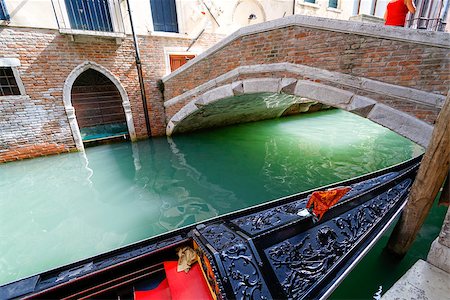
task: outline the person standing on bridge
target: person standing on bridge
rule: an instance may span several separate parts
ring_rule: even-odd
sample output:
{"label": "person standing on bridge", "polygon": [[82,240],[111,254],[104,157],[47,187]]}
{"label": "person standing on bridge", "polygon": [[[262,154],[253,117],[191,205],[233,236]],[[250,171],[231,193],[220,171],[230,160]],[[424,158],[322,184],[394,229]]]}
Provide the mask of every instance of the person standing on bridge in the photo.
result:
{"label": "person standing on bridge", "polygon": [[385,25],[395,26],[399,26],[403,27],[405,23],[407,12],[415,13],[416,8],[412,0],[391,0],[387,5],[386,11],[384,17],[385,21]]}

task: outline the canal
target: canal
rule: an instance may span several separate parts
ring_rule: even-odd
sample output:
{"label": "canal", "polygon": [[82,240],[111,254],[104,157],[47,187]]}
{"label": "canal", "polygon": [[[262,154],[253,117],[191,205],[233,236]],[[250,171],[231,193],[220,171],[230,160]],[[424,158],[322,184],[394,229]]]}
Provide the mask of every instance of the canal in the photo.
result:
{"label": "canal", "polygon": [[[110,144],[86,149],[86,153],[75,153],[4,164],[0,166],[0,284],[2,284],[132,243],[181,227],[239,209],[251,206],[284,196],[360,175],[398,163],[421,153],[421,147],[398,135],[365,119],[341,110],[329,110],[315,113],[240,125],[167,138],[156,138],[135,143]],[[411,252],[402,262],[391,261],[382,251],[387,237],[382,239],[335,293],[332,298],[371,298],[381,285],[384,290],[418,257],[424,257],[431,242],[438,234],[445,210],[433,207],[432,215]]]}

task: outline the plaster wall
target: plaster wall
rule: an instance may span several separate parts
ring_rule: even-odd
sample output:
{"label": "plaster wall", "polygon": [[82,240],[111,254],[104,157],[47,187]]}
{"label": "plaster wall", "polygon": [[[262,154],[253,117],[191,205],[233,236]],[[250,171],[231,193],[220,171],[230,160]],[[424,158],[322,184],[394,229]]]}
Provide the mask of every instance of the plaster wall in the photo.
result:
{"label": "plaster wall", "polygon": [[[178,18],[179,34],[154,32],[150,0],[130,0],[130,4],[135,26],[136,33],[142,35],[159,35],[185,37],[193,38],[204,30],[209,33],[230,34],[239,28],[292,15],[295,9],[295,14],[301,15],[323,17],[334,19],[347,20],[351,19],[362,20],[355,16],[374,16],[382,20],[389,0],[338,0],[337,8],[329,8],[329,0],[316,0],[314,4],[303,0],[225,0],[175,0]],[[41,28],[58,29],[58,18],[60,26],[69,21],[64,16],[64,0],[9,0],[4,2],[11,17],[10,22],[0,21],[0,25],[8,24],[12,26]],[[119,12],[126,34],[131,33],[128,11],[125,0],[108,0],[120,7]],[[447,16],[447,30],[449,25]],[[252,14],[255,18],[249,18]]]}
{"label": "plaster wall", "polygon": [[[210,33],[229,34],[242,27],[291,15],[293,11],[293,0],[228,0],[224,1],[214,0],[176,0],[179,29],[179,34],[154,32],[150,0],[130,0],[130,4],[136,33],[142,35],[152,35],[196,37],[203,29]],[[67,16],[64,18],[64,0],[32,0],[28,1],[22,0],[9,0],[5,2],[11,21],[0,21],[0,25],[6,24],[16,27],[24,27],[54,29],[58,29],[58,22],[65,27],[64,22],[68,23]],[[348,4],[342,0],[338,1],[338,9],[332,9],[328,7],[328,0],[317,0],[315,4],[310,4],[300,0],[296,0],[295,10],[297,14],[343,19],[347,19],[352,16],[354,3]],[[126,34],[131,34],[128,9],[124,0],[110,0],[111,2],[118,1]],[[255,15],[256,19],[248,19],[251,14]]]}
{"label": "plaster wall", "polygon": [[[337,8],[333,8],[329,7],[329,0],[316,0],[314,4],[306,2],[303,0],[297,0],[296,5],[295,13],[301,15],[323,17],[335,19],[348,20],[351,16],[355,15],[354,10],[354,6],[358,4],[349,0],[345,1],[345,0],[338,1]],[[362,3],[367,3],[370,1],[362,1]]]}
{"label": "plaster wall", "polygon": [[25,27],[50,28],[57,29],[58,27],[55,15],[53,11],[52,1],[44,0],[34,0],[30,1],[18,0],[7,0],[9,1],[4,1],[7,11],[10,16],[10,21],[0,21],[0,25],[5,25]]}

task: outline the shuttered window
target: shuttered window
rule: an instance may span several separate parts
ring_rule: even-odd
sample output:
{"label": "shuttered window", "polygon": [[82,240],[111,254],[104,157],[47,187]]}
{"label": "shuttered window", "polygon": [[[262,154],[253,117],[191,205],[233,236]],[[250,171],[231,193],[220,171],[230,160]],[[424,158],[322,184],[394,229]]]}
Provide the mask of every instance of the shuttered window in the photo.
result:
{"label": "shuttered window", "polygon": [[305,0],[303,1],[307,3],[311,3],[315,4],[317,2],[314,0]]}
{"label": "shuttered window", "polygon": [[175,0],[150,0],[151,6],[152,14],[154,29],[155,31],[172,32],[178,32],[177,14]]}
{"label": "shuttered window", "polygon": [[337,10],[338,6],[338,0],[329,0],[329,7],[332,8],[336,8]]}
{"label": "shuttered window", "polygon": [[9,20],[10,18],[9,14],[8,14],[4,0],[0,0],[0,20]]}
{"label": "shuttered window", "polygon": [[0,96],[20,95],[20,91],[18,86],[13,72],[11,67],[0,67]]}
{"label": "shuttered window", "polygon": [[65,0],[65,4],[66,6],[69,19],[72,29],[94,31],[113,32],[113,28],[111,18],[108,0]]}

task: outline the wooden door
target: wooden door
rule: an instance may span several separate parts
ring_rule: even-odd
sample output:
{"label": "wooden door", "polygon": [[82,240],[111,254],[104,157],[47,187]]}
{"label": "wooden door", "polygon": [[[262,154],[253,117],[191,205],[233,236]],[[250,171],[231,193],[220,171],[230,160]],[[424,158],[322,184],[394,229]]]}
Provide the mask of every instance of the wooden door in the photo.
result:
{"label": "wooden door", "polygon": [[180,67],[196,56],[194,55],[170,55],[170,64],[171,72],[172,72]]}
{"label": "wooden door", "polygon": [[120,93],[115,85],[104,75],[94,70],[90,69],[81,74],[75,81],[71,92],[72,102],[76,115],[83,141],[125,134],[127,133],[126,116],[122,104],[122,99]]}

